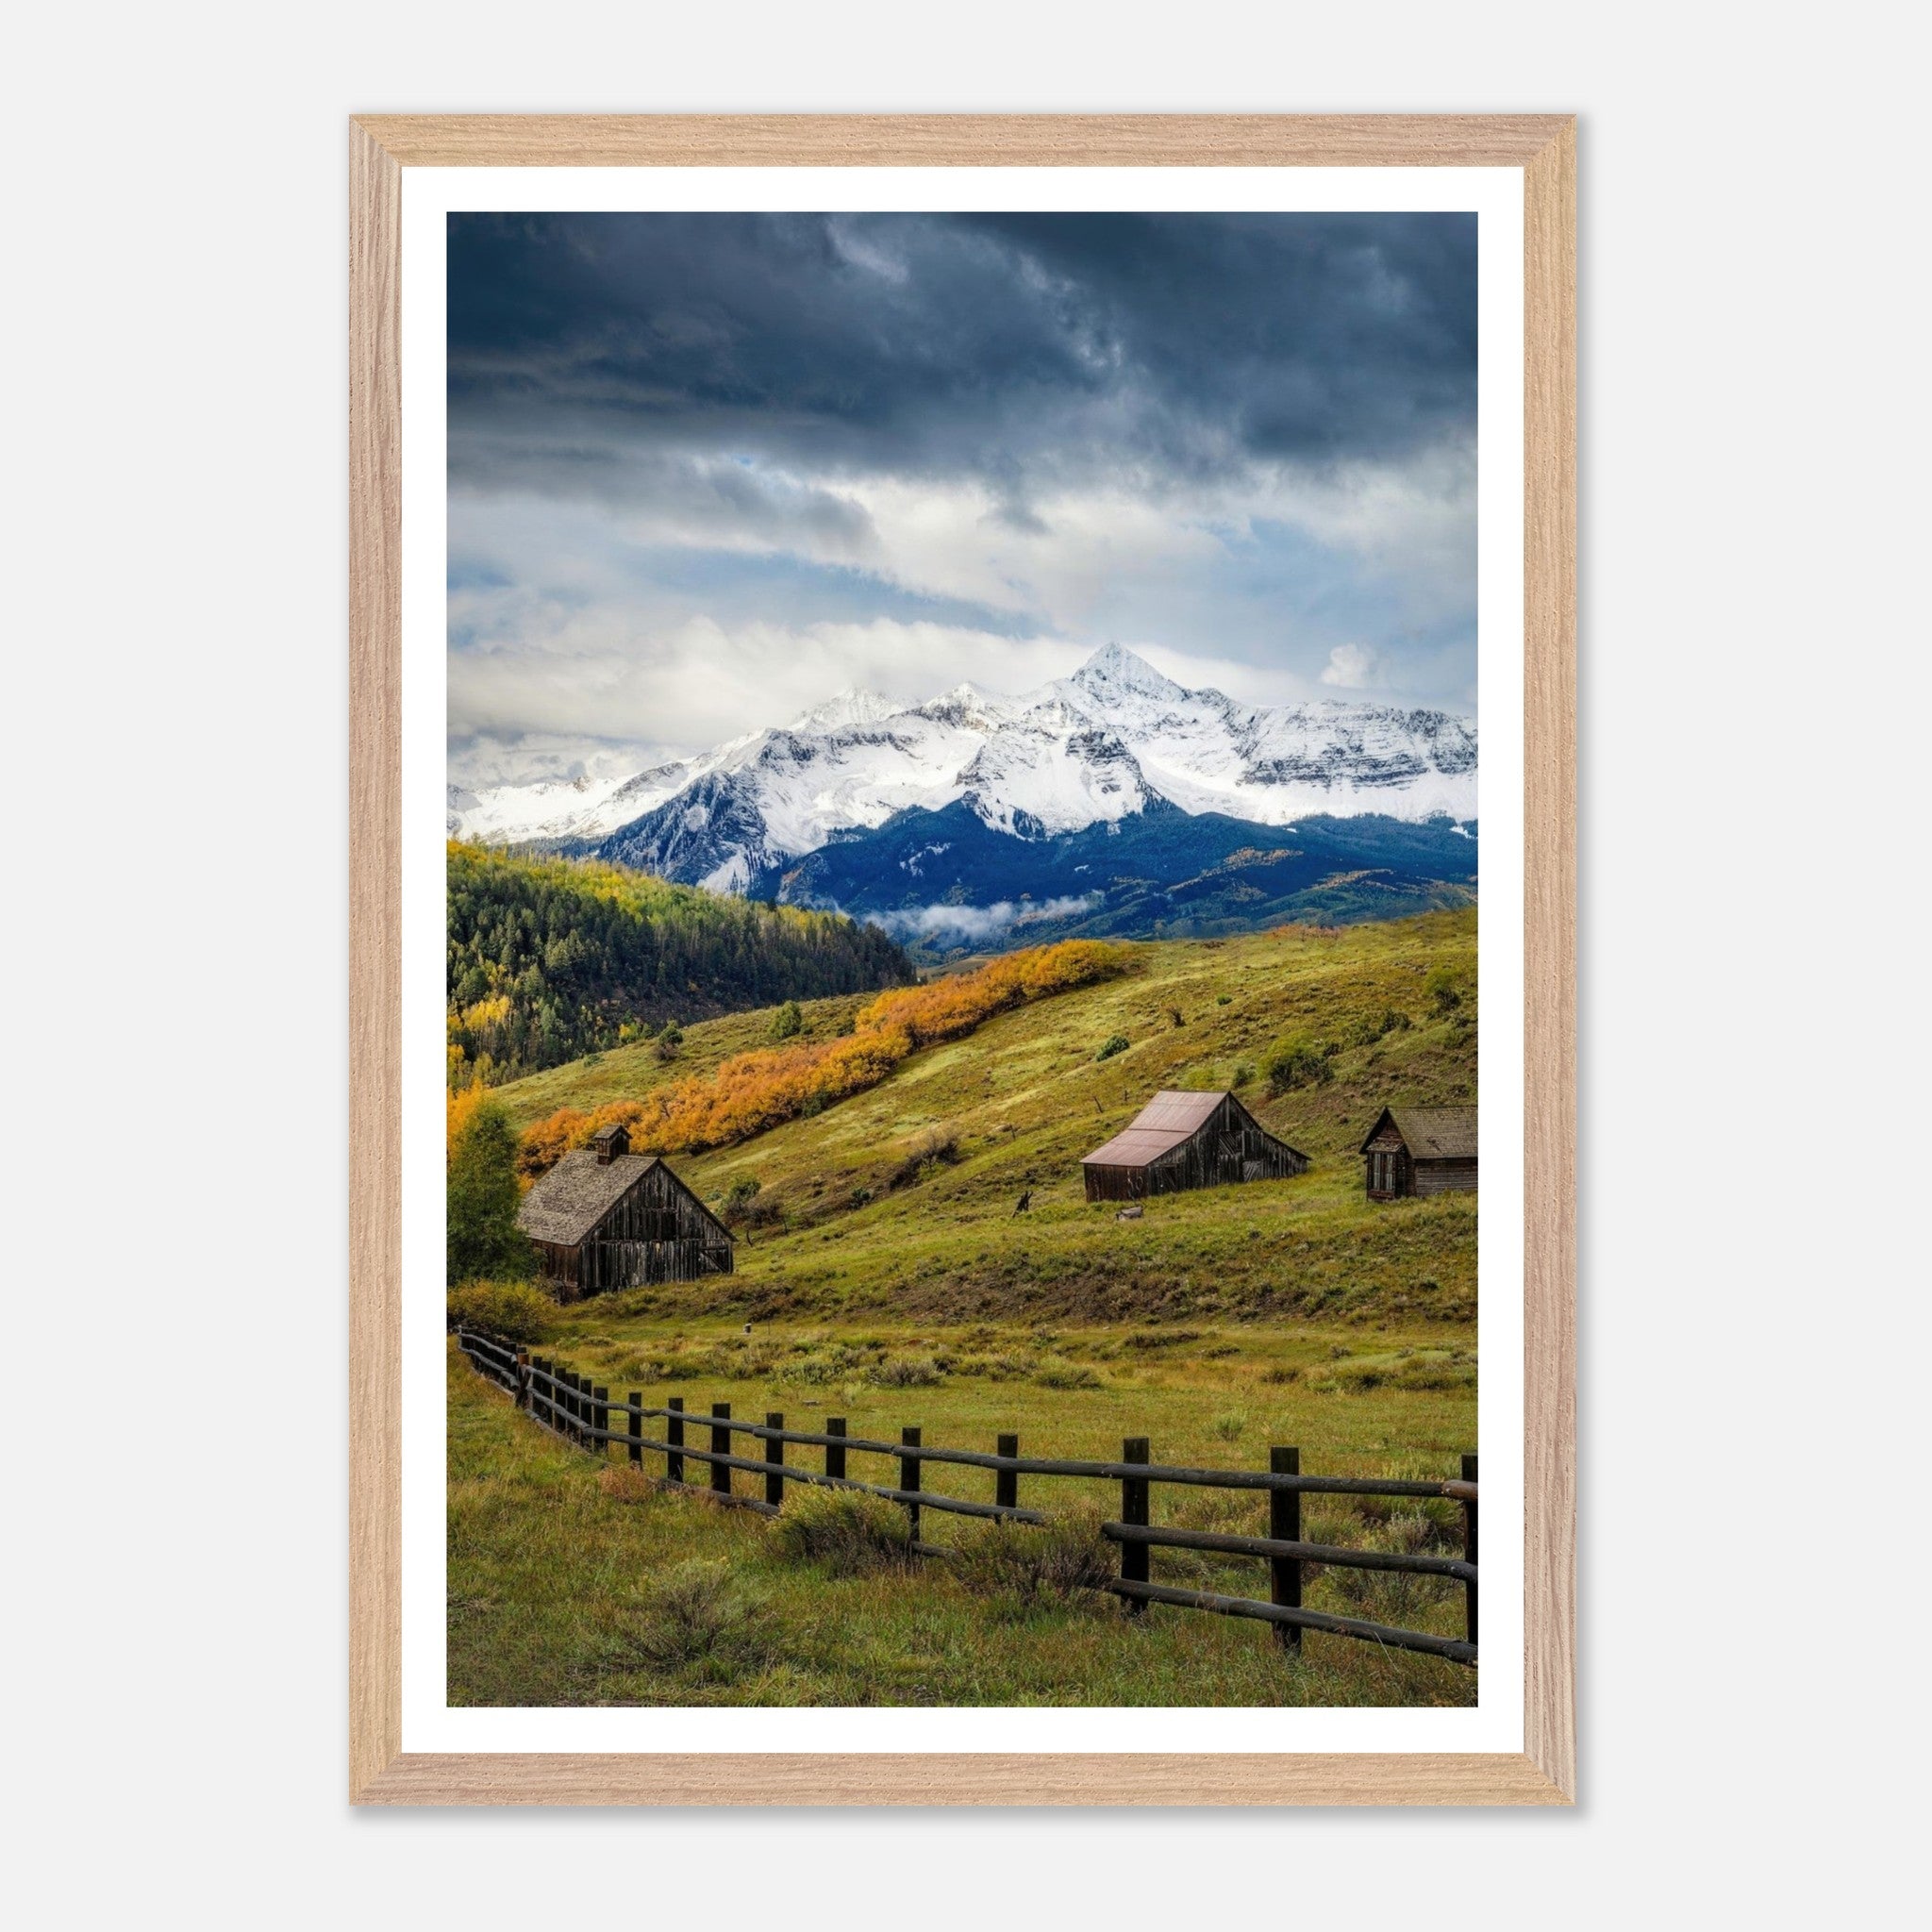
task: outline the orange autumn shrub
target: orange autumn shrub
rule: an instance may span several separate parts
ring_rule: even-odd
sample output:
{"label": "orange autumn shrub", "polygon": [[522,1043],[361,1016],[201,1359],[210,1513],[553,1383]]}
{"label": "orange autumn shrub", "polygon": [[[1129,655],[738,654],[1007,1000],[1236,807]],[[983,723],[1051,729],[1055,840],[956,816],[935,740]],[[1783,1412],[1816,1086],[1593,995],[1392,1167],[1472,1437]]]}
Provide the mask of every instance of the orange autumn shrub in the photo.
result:
{"label": "orange autumn shrub", "polygon": [[731,1145],[879,1083],[918,1047],[969,1032],[985,1019],[1025,1001],[1075,987],[1121,971],[1128,955],[1122,947],[1075,941],[1008,956],[974,971],[882,995],[860,1010],[854,1034],[826,1041],[747,1052],[724,1060],[710,1077],[693,1076],[590,1111],[562,1108],[526,1129],[518,1164],[526,1177],[539,1175],[605,1125],[624,1124],[635,1152],[692,1153]]}

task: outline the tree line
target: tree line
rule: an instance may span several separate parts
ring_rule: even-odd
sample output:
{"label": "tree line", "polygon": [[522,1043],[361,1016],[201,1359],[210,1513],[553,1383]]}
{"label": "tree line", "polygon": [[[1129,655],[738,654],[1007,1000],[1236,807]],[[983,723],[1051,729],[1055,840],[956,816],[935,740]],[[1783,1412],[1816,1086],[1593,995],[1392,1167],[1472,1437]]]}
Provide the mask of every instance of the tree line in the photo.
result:
{"label": "tree line", "polygon": [[511,853],[454,841],[447,846],[447,975],[448,1070],[451,1088],[497,1083],[613,1046],[657,1036],[678,1022],[780,1003],[908,985],[917,975],[903,949],[883,932],[840,915],[715,895],[608,864]]}

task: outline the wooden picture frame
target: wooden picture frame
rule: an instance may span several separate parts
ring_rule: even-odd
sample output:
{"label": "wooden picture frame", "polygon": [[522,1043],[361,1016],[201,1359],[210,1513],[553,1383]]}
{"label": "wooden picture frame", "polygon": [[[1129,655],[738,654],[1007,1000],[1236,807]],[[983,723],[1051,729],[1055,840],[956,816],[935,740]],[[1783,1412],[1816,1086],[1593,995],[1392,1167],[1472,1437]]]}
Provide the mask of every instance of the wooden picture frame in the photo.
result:
{"label": "wooden picture frame", "polygon": [[[370,1805],[1567,1805],[1574,1800],[1574,120],[1567,116],[874,117],[364,116],[350,125],[351,782],[350,1800]],[[401,175],[409,166],[1481,166],[1522,170],[1524,207],[1524,620],[1525,620],[1524,1702],[1518,1753],[1412,1754],[405,1754],[401,1748]]]}

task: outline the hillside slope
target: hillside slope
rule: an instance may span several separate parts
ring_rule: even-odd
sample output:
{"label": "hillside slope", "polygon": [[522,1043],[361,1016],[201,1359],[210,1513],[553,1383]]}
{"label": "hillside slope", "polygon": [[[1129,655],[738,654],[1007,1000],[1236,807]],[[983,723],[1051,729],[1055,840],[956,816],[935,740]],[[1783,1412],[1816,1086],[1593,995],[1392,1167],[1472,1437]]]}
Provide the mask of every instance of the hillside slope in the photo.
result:
{"label": "hillside slope", "polygon": [[488,1080],[548,1066],[660,1029],[667,1023],[800,998],[875,991],[906,983],[915,976],[904,954],[883,932],[842,917],[724,898],[617,868],[451,842],[447,849],[446,977],[452,1058]]}
{"label": "hillside slope", "polygon": [[[1357,1146],[1382,1104],[1473,1101],[1476,1088],[1475,912],[1472,908],[1375,925],[1136,945],[1128,975],[997,1017],[969,1038],[917,1054],[877,1088],[728,1150],[676,1162],[700,1195],[718,1203],[758,1182],[732,1280],[632,1292],[611,1313],[737,1308],[759,1316],[873,1307],[946,1318],[1032,1314],[1096,1320],[1327,1312],[1465,1321],[1474,1313],[1476,1203],[1471,1195],[1377,1206],[1363,1200]],[[1078,1162],[1162,1087],[1235,1087],[1262,1123],[1314,1159],[1310,1173],[1290,1181],[1159,1198],[1134,1223],[1084,1202]],[[635,1049],[508,1085],[502,1096],[523,1124],[561,1105],[591,1106],[758,1042],[760,1015],[691,1027],[677,1067],[666,1070]],[[1271,1098],[1262,1071],[1273,1049],[1290,1040],[1311,1047],[1330,1077]],[[850,1002],[808,1006],[808,1031],[837,1031]],[[1103,1061],[1095,1056],[1116,1035],[1130,1044]]]}

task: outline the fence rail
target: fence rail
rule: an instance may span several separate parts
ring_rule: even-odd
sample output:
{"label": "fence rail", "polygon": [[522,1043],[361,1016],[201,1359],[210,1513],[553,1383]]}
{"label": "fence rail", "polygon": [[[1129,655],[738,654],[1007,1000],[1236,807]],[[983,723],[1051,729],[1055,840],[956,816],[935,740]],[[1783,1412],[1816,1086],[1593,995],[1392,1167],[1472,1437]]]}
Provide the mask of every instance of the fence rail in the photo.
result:
{"label": "fence rail", "polygon": [[[1461,1478],[1437,1481],[1305,1475],[1295,1447],[1275,1447],[1267,1472],[1154,1464],[1144,1437],[1125,1441],[1119,1462],[1021,1457],[1016,1435],[1002,1435],[995,1454],[924,1444],[919,1428],[906,1428],[898,1441],[851,1436],[841,1419],[828,1417],[824,1430],[791,1429],[775,1411],[759,1424],[735,1418],[728,1403],[691,1411],[680,1397],[647,1406],[639,1391],[612,1402],[609,1391],[560,1364],[465,1326],[456,1338],[474,1368],[512,1394],[519,1408],[569,1441],[604,1458],[616,1444],[640,1470],[647,1454],[664,1458],[666,1483],[767,1515],[779,1514],[788,1483],[867,1494],[907,1508],[914,1552],[944,1559],[947,1548],[920,1541],[922,1511],[1027,1524],[1048,1523],[1049,1513],[1018,1504],[1020,1476],[1119,1483],[1120,1520],[1104,1522],[1101,1533],[1120,1549],[1120,1574],[1106,1585],[1137,1613],[1154,1603],[1269,1623],[1285,1648],[1298,1651],[1304,1630],[1361,1640],[1474,1665],[1477,1659],[1477,1490],[1475,1456],[1463,1456]],[[1308,1494],[1453,1501],[1461,1507],[1464,1553],[1458,1557],[1344,1547],[1304,1541],[1301,1534],[1301,1498]],[[1463,1586],[1465,1635],[1456,1639],[1307,1608],[1302,1602],[1306,1565],[1438,1576]],[[1196,1487],[1268,1493],[1270,1535],[1256,1537],[1153,1524],[1150,1505],[1155,1487]],[[1149,1561],[1155,1549],[1189,1550],[1258,1559],[1268,1566],[1271,1592],[1266,1600],[1156,1584]],[[995,1494],[989,1504],[924,1488],[926,1462],[992,1471]],[[846,1474],[851,1453],[897,1459],[897,1485],[861,1481]],[[791,1445],[823,1450],[822,1470],[786,1459]],[[733,1490],[736,1471],[763,1479],[758,1495]],[[762,1457],[734,1453],[735,1436],[765,1445]],[[686,1482],[689,1462],[708,1471],[705,1486]],[[692,1427],[708,1433],[708,1449],[686,1433]],[[643,1433],[651,1420],[664,1424],[661,1436]]]}

